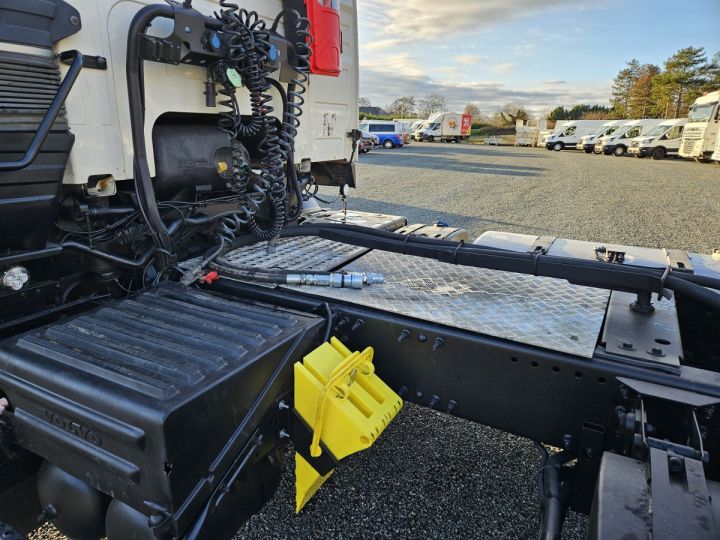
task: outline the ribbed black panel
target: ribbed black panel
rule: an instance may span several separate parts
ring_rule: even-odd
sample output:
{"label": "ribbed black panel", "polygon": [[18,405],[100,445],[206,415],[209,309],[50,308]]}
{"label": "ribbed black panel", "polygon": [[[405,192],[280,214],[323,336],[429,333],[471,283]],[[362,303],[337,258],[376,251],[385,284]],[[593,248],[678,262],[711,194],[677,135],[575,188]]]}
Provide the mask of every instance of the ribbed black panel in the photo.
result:
{"label": "ribbed black panel", "polygon": [[[0,123],[21,125],[33,121],[39,123],[56,94],[61,82],[60,71],[53,57],[45,57],[4,51],[0,51]],[[54,129],[58,129],[64,125],[65,112],[61,111]],[[8,129],[9,125],[3,128]]]}
{"label": "ribbed black panel", "polygon": [[0,343],[0,390],[13,406],[14,422],[21,445],[140,510],[150,500],[173,511],[208,477],[211,466],[222,472],[216,458],[227,447],[239,451],[262,418],[273,418],[277,399],[291,389],[293,363],[307,353],[324,325],[322,318],[263,305],[231,299],[171,283],[130,298],[116,301]]}
{"label": "ribbed black panel", "polygon": [[236,368],[242,364],[247,354],[247,346],[259,347],[286,328],[296,325],[296,320],[290,315],[255,306],[237,303],[196,291],[166,288],[107,306],[95,312],[23,337],[17,343],[18,347],[101,377],[158,399],[165,399],[175,396],[182,390],[196,385],[226,367]]}
{"label": "ribbed black panel", "polygon": [[[56,217],[58,196],[74,137],[69,131],[63,108],[36,158],[28,167],[20,170],[0,173],[0,236],[0,249],[6,248],[16,250],[41,248],[45,246],[53,223]],[[60,71],[53,58],[4,51],[0,51],[0,162],[13,162],[21,159],[30,145],[36,131],[56,93],[61,81]]]}

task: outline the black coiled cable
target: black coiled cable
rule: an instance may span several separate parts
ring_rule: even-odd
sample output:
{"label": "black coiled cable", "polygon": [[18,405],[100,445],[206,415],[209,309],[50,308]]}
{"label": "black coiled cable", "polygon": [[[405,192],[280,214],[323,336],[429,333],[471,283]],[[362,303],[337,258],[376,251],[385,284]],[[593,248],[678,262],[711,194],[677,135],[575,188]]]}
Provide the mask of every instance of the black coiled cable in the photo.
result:
{"label": "black coiled cable", "polygon": [[[294,163],[294,140],[298,132],[307,88],[312,39],[309,20],[294,10],[285,10],[277,16],[272,27],[274,33],[281,18],[291,15],[295,17],[295,30],[299,40],[295,44],[295,62],[293,67],[298,75],[289,83],[287,93],[280,91],[284,104],[282,121],[279,127],[272,115],[274,109],[270,93],[271,83],[266,77],[268,72],[265,67],[272,46],[270,30],[256,12],[250,12],[226,0],[220,0],[221,11],[215,15],[222,23],[222,30],[228,37],[228,60],[218,63],[214,69],[214,78],[221,83],[221,105],[229,110],[220,113],[219,127],[235,141],[240,137],[256,136],[262,133],[262,139],[259,144],[260,164],[260,178],[251,181],[237,171],[235,151],[233,158],[233,186],[239,193],[244,194],[239,204],[239,211],[220,220],[215,231],[219,245],[206,260],[216,256],[230,245],[244,224],[259,240],[269,240],[278,237],[285,223],[296,219],[302,211],[302,193]],[[250,93],[251,111],[250,119],[246,122],[241,117],[234,87],[227,73],[229,69],[235,69]],[[269,225],[264,227],[255,219],[258,209],[265,199],[270,202]],[[287,187],[289,183],[297,201],[290,209]]]}
{"label": "black coiled cable", "polygon": [[310,30],[310,22],[308,18],[301,16],[296,10],[284,10],[276,18],[272,26],[272,31],[276,30],[281,19],[290,15],[294,17],[295,33],[298,41],[294,45],[294,63],[293,67],[297,74],[289,83],[285,100],[287,105],[283,115],[281,145],[285,153],[288,170],[288,182],[296,197],[296,207],[287,209],[286,221],[294,221],[302,213],[303,205],[302,191],[297,176],[294,163],[294,142],[301,124],[300,120],[305,102],[304,95],[307,91],[307,85],[309,78],[311,47],[313,39]]}

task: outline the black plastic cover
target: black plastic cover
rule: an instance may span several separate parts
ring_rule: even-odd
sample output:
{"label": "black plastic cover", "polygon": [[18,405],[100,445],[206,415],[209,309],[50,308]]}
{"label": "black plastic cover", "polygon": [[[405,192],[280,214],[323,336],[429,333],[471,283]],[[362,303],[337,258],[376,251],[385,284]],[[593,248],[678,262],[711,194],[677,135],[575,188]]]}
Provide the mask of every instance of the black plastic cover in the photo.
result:
{"label": "black plastic cover", "polygon": [[80,31],[82,25],[78,11],[65,1],[61,0],[0,0],[0,41],[49,48],[56,42]]}
{"label": "black plastic cover", "polygon": [[184,123],[180,124],[157,124],[153,130],[153,139],[156,168],[155,190],[161,201],[180,198],[184,200],[195,200],[196,189],[202,192],[219,191],[225,189],[227,180],[218,173],[218,162],[225,162],[229,171],[231,166],[230,136],[213,125]]}
{"label": "black plastic cover", "polygon": [[256,426],[235,433],[246,417],[262,415],[274,402],[257,401],[272,379],[272,399],[291,388],[292,364],[309,350],[322,326],[323,319],[273,307],[232,300],[172,283],[157,289],[30,332],[0,344],[0,388],[14,408],[13,419],[19,444],[51,461],[63,469],[147,515],[161,507],[163,514],[174,514],[214,469],[214,479],[222,477],[223,471],[216,470],[216,459],[229,444],[244,445],[235,438],[248,438]]}
{"label": "black plastic cover", "polygon": [[[74,137],[69,131],[62,111],[34,162],[22,170],[0,173],[0,249],[38,249],[45,246],[50,230],[56,218],[58,197],[68,158],[74,142]],[[46,111],[58,90],[60,83],[60,75],[58,67],[52,58],[2,51],[0,55],[0,161],[13,161],[19,159],[25,154]]]}

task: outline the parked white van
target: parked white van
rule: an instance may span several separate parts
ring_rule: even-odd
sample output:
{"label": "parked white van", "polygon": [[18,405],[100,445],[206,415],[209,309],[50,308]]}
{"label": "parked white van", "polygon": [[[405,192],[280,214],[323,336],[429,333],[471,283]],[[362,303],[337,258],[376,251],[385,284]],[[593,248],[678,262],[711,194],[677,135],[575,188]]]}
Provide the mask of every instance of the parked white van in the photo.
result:
{"label": "parked white van", "polygon": [[661,123],[663,119],[639,119],[626,122],[619,127],[613,134],[606,136],[600,138],[596,144],[595,148],[597,152],[598,146],[604,155],[608,155],[623,156],[626,152],[632,139],[647,133]]}
{"label": "parked white van", "polygon": [[541,127],[539,131],[537,147],[544,148],[548,138],[552,135],[556,134],[561,132],[569,121],[563,120],[556,120],[555,123],[554,128],[550,129],[544,129]]}
{"label": "parked white van", "polygon": [[654,128],[643,135],[639,136],[632,140],[628,149],[628,153],[634,155],[639,158],[650,156],[655,160],[663,159],[670,155],[677,156],[680,146],[684,126],[687,122],[687,118],[664,120]]}
{"label": "parked white van", "polygon": [[627,122],[627,120],[612,120],[604,123],[592,133],[581,137],[576,146],[576,150],[582,150],[586,153],[592,153],[594,150],[595,144],[599,138],[613,133],[623,124]]}
{"label": "parked white van", "polygon": [[545,146],[548,150],[560,151],[566,148],[575,148],[581,136],[590,134],[594,132],[606,122],[605,120],[572,120],[564,123],[560,132],[552,135],[547,138]]}

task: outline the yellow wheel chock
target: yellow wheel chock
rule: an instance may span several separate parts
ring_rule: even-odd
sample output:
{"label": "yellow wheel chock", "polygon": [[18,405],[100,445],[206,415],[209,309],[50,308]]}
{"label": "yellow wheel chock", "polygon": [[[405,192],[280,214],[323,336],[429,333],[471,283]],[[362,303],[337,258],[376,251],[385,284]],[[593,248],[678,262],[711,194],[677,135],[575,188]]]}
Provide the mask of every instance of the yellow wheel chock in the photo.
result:
{"label": "yellow wheel chock", "polygon": [[[338,460],[370,447],[402,408],[402,399],[374,373],[373,357],[374,351],[370,346],[361,352],[352,352],[333,336],[330,342],[323,344],[294,365],[294,384],[295,410],[300,417],[312,430],[312,437],[309,447],[309,456],[316,458],[324,453],[320,443]],[[304,456],[296,451],[296,512],[300,511],[324,482],[331,476],[333,470],[325,474],[319,473]]]}

